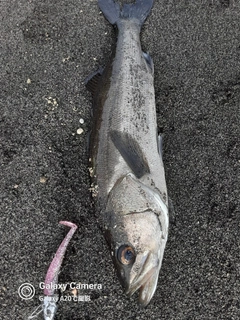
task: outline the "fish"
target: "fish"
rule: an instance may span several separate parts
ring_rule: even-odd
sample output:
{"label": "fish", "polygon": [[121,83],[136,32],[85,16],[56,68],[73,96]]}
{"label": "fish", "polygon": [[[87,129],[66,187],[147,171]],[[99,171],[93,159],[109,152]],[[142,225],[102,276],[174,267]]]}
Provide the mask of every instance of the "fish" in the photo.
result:
{"label": "fish", "polygon": [[87,89],[92,93],[93,109],[93,125],[90,142],[90,165],[89,169],[92,180],[91,191],[96,200],[96,209],[102,220],[102,226],[103,232],[110,249],[111,256],[121,283],[127,295],[131,296],[139,290],[139,304],[146,307],[155,293],[168,235],[169,221],[168,198],[164,167],[162,157],[162,138],[158,133],[156,114],[154,83],[154,68],[153,61],[149,54],[141,50],[140,33],[142,25],[149,14],[153,5],[154,0],[136,0],[135,3],[121,5],[113,0],[98,0],[98,5],[105,17],[118,30],[116,47],[108,63],[105,68],[101,67],[87,78],[85,82]]}

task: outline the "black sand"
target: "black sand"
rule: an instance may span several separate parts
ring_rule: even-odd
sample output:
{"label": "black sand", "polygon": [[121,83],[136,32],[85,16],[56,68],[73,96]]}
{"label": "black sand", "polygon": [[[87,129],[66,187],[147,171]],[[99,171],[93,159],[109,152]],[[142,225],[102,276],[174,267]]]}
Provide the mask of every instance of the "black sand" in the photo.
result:
{"label": "black sand", "polygon": [[[156,293],[149,306],[144,310],[137,305],[137,294],[129,300],[123,293],[115,273],[108,250],[100,230],[89,191],[90,183],[88,171],[87,137],[91,127],[91,96],[84,88],[83,79],[99,66],[107,62],[114,39],[113,29],[99,12],[96,1],[68,1],[64,0],[42,1],[11,0],[1,2],[1,43],[0,169],[1,251],[0,278],[0,319],[26,319],[39,304],[39,296],[43,294],[38,284],[43,281],[49,264],[68,229],[57,224],[61,220],[69,220],[78,224],[79,228],[69,246],[59,277],[59,283],[76,282],[102,284],[103,290],[87,290],[92,302],[60,302],[56,319],[107,319],[216,320],[240,319],[240,236],[239,179],[240,156],[239,152],[240,104],[240,6],[237,0],[171,1],[156,1],[150,17],[144,26],[142,34],[143,49],[151,54],[155,64],[155,84],[159,129],[164,132],[164,160],[169,193],[175,207],[175,217],[171,217],[170,233]],[[33,284],[36,290],[35,298],[23,301],[18,295],[18,287],[25,282]],[[83,129],[83,134],[76,134],[79,128]],[[79,118],[86,120],[80,125]]]}

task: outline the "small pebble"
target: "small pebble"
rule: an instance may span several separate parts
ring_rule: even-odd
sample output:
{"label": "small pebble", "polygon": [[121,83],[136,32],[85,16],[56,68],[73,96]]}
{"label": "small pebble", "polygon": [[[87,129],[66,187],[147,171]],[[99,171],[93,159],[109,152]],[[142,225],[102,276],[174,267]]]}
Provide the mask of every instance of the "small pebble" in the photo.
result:
{"label": "small pebble", "polygon": [[78,128],[80,129],[77,129],[77,134],[79,134],[79,135],[83,133],[83,129],[82,128]]}
{"label": "small pebble", "polygon": [[44,184],[45,182],[46,184],[47,178],[46,177],[40,177],[40,183]]}
{"label": "small pebble", "polygon": [[81,118],[79,121],[81,125],[82,124],[84,123],[84,119]]}

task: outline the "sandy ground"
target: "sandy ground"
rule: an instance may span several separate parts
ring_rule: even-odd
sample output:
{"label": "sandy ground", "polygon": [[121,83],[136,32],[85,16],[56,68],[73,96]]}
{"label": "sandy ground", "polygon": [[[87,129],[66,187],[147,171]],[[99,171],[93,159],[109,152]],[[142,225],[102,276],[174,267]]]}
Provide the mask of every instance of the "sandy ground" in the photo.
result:
{"label": "sandy ground", "polygon": [[[68,249],[59,278],[60,283],[79,282],[89,284],[102,284],[102,290],[88,290],[82,294],[90,295],[91,302],[60,301],[56,320],[139,319],[183,320],[215,319],[230,320],[240,319],[240,249],[239,174],[240,160],[239,148],[240,120],[240,3],[235,0],[171,1],[156,1],[150,17],[144,25],[142,36],[143,49],[151,54],[155,64],[155,85],[159,128],[164,132],[164,160],[169,193],[175,207],[175,216],[171,218],[170,233],[156,293],[147,309],[141,309],[137,304],[137,294],[129,300],[123,293],[115,273],[105,241],[101,233],[89,190],[88,157],[87,142],[91,124],[91,98],[82,81],[91,72],[107,62],[114,39],[114,31],[99,11],[96,0],[54,0],[50,1],[2,0],[0,13],[1,19],[1,53],[0,162],[0,233],[1,250],[0,279],[0,319],[26,319],[40,303],[39,298],[43,293],[38,284],[43,281],[49,264],[58,246],[67,232],[67,228],[57,224],[61,220],[69,220],[76,223],[79,227]],[[25,282],[32,284],[37,292],[31,300],[22,300],[18,294],[18,287]],[[82,134],[77,134],[77,129],[83,129]]]}

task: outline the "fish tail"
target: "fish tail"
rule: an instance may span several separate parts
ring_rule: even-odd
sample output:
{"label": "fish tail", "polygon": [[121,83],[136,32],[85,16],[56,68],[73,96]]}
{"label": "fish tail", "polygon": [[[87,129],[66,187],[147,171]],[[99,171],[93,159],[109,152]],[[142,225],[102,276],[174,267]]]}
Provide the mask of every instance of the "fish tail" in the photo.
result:
{"label": "fish tail", "polygon": [[147,17],[148,16],[153,4],[154,0],[138,0],[134,3],[128,4],[124,4],[121,10],[120,6],[119,3],[118,3],[113,0],[98,0],[98,5],[108,21],[112,24],[114,24],[118,25],[119,20],[124,19],[134,19],[138,20],[140,25],[142,25]]}

